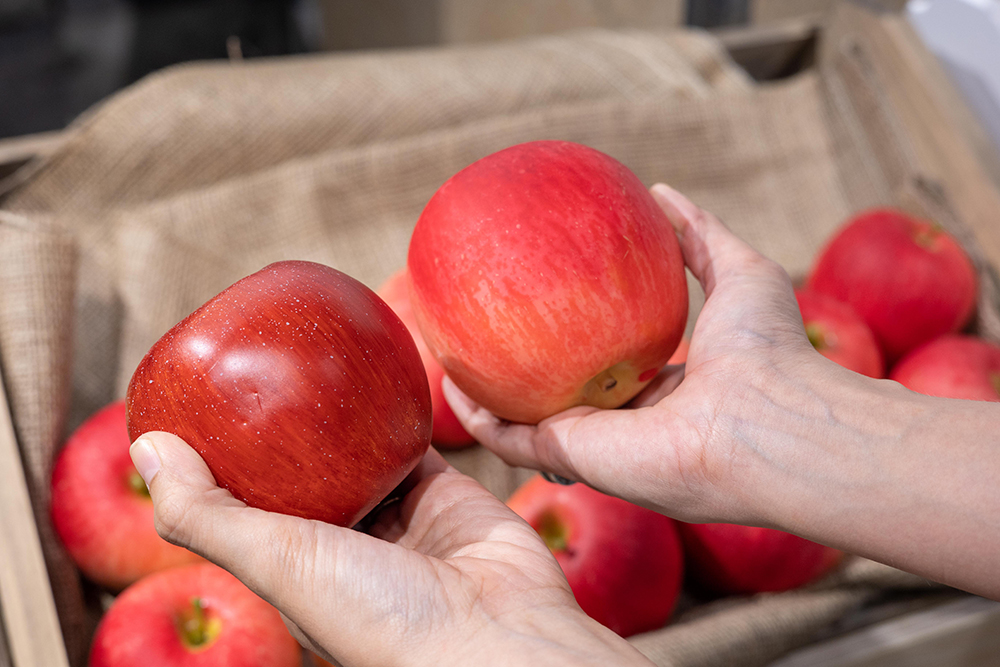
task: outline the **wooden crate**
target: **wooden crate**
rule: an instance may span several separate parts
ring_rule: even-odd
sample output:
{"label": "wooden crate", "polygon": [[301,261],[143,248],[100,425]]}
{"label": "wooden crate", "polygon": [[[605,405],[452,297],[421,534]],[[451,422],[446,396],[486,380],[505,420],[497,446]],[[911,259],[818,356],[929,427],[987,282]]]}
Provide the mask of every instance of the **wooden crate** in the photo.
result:
{"label": "wooden crate", "polygon": [[[969,110],[963,104],[941,68],[899,14],[854,16],[864,28],[859,36],[877,56],[874,63],[888,83],[883,95],[890,106],[894,131],[905,133],[910,143],[908,168],[933,174],[953,197],[952,204],[969,226],[985,256],[995,268],[1000,265],[1000,160]],[[901,664],[1000,664],[1000,604],[969,596],[948,596],[919,612],[899,615],[900,604],[891,602],[844,619],[837,636],[792,654],[776,663],[786,667],[809,664],[838,665]],[[3,391],[0,385],[0,621],[0,667],[64,666],[68,664],[29,500],[17,443]],[[727,30],[717,33],[735,61],[760,80],[784,77],[815,65],[817,50],[849,48],[825,38],[825,24],[808,17],[762,26]],[[0,142],[0,199],[3,194],[3,177],[23,178],[33,159],[55,151],[68,134],[53,133]]]}

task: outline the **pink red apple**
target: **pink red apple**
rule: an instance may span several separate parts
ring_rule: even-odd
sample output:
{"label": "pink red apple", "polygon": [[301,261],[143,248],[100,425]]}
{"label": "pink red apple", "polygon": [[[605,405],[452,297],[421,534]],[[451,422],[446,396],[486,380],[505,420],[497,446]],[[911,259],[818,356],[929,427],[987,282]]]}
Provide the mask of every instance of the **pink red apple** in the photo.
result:
{"label": "pink red apple", "polygon": [[408,475],[428,448],[431,434],[431,398],[421,359],[407,328],[384,302],[361,283],[332,268],[310,262],[292,261],[273,264],[227,288],[164,335],[139,364],[128,387],[128,428],[132,439],[147,431],[168,431],[181,437],[202,455],[218,483],[239,499],[257,508],[348,526],[356,523]]}
{"label": "pink red apple", "polygon": [[875,378],[882,378],[885,374],[885,367],[880,349],[871,330],[850,306],[824,294],[806,290],[796,290],[796,296],[807,336],[813,347],[825,357],[850,370]]}
{"label": "pink red apple", "polygon": [[666,624],[673,610],[682,584],[683,558],[675,523],[672,519],[620,499],[602,494],[580,483],[567,486],[548,482],[536,475],[509,497],[508,505],[540,534],[556,557],[580,606],[589,616],[623,636],[652,630]]}
{"label": "pink red apple", "polygon": [[99,624],[91,649],[89,667],[210,667],[301,667],[301,649],[284,625],[277,610],[261,599],[225,570],[209,563],[204,563],[165,570],[141,579],[118,596]]}
{"label": "pink red apple", "polygon": [[940,397],[1000,402],[1000,346],[972,336],[948,335],[939,338],[913,351],[893,368],[890,378],[917,392]]}
{"label": "pink red apple", "polygon": [[702,588],[718,595],[748,594],[789,590],[810,583],[829,571],[841,561],[843,554],[839,551],[778,530],[729,524],[690,524],[678,522],[677,526],[683,542],[687,566],[692,578]]}
{"label": "pink red apple", "polygon": [[878,340],[888,362],[892,363],[914,348],[941,335],[958,331],[968,322],[974,311],[977,291],[977,275],[970,260],[958,243],[938,226],[891,209],[876,209],[860,214],[848,222],[834,237],[820,254],[808,282],[808,287],[850,305],[868,325]]}
{"label": "pink red apple", "polygon": [[386,281],[376,292],[393,310],[405,325],[413,337],[425,369],[430,387],[433,412],[432,442],[439,448],[452,449],[474,444],[474,440],[464,429],[451,409],[444,396],[441,384],[445,376],[444,370],[436,360],[424,341],[414,318],[409,296],[407,270],[403,268],[392,275]]}
{"label": "pink red apple", "polygon": [[129,455],[130,443],[126,427],[126,408],[123,400],[107,406],[92,416],[74,431],[56,458],[52,479],[51,514],[55,529],[72,559],[87,577],[98,584],[118,590],[150,573],[177,565],[200,561],[200,557],[159,537],[154,526],[153,506],[144,482],[135,469]]}
{"label": "pink red apple", "polygon": [[513,146],[475,162],[448,180],[430,200],[414,228],[408,255],[413,310],[426,342],[451,379],[469,396],[499,416],[512,421],[533,423],[577,404],[616,408],[637,394],[669,359],[684,331],[688,310],[687,288],[679,245],[669,221],[640,181],[623,164],[591,148],[567,142],[543,141]]}

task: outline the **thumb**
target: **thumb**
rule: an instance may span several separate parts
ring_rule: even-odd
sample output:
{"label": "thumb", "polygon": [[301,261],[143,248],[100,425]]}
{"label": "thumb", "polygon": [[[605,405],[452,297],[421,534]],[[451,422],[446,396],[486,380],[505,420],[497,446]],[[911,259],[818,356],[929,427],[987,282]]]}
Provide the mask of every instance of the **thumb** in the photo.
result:
{"label": "thumb", "polygon": [[165,540],[189,549],[228,570],[256,593],[293,618],[321,604],[316,598],[320,592],[313,582],[304,580],[304,573],[316,572],[317,552],[339,547],[348,552],[357,550],[359,541],[379,542],[369,536],[352,530],[252,508],[232,496],[229,491],[218,486],[211,472],[198,453],[177,436],[163,432],[150,432],[139,437],[129,449],[134,465],[147,484],[153,502],[156,530]]}

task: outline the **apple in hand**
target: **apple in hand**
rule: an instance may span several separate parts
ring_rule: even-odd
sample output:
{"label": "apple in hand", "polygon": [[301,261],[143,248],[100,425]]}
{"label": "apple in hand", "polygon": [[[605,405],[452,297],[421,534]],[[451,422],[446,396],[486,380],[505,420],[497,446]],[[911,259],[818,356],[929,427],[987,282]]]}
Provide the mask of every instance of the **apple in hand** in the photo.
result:
{"label": "apple in hand", "polygon": [[824,294],[806,290],[796,290],[796,296],[807,336],[812,346],[825,357],[850,370],[875,378],[884,378],[885,368],[881,351],[870,329],[850,306]]}
{"label": "apple in hand", "polygon": [[623,164],[591,148],[567,142],[541,141],[512,146],[475,162],[442,185],[423,210],[412,235],[408,255],[412,308],[426,343],[455,384],[478,403],[504,419],[531,424],[578,404],[615,409],[629,400],[649,382],[670,357],[682,337],[688,313],[688,295],[681,252],[673,227],[641,182]]}
{"label": "apple in hand", "polygon": [[130,460],[125,401],[117,401],[105,407],[93,415],[74,431],[56,458],[52,475],[51,498],[51,515],[55,530],[73,560],[86,577],[103,586],[118,590],[150,573],[177,565],[201,561],[200,557],[159,537],[155,529],[153,506],[146,486]]}
{"label": "apple in hand", "polygon": [[453,449],[473,444],[474,440],[464,429],[451,409],[444,396],[441,384],[445,376],[444,370],[436,360],[424,341],[413,315],[409,296],[407,270],[404,268],[391,275],[377,291],[378,295],[389,305],[411,333],[418,350],[425,369],[430,387],[433,416],[432,441],[438,448]]}
{"label": "apple in hand", "polygon": [[165,334],[146,355],[132,376],[127,393],[129,435],[134,439],[147,431],[168,431],[184,439],[201,454],[219,485],[252,507],[351,527],[395,488],[417,464],[430,445],[431,401],[426,376],[416,347],[404,324],[378,296],[359,282],[334,269],[313,262],[289,261],[273,264],[227,288]]}
{"label": "apple in hand", "polygon": [[1000,402],[1000,346],[972,336],[958,335],[945,335],[915,350],[901,360],[892,370],[890,378],[917,392],[940,397]]}
{"label": "apple in hand", "polygon": [[581,483],[566,486],[545,481],[541,476],[535,476],[525,483],[509,498],[507,504],[537,531],[555,555],[581,608],[592,618],[624,637],[662,627],[669,619],[681,589],[683,569],[682,551],[674,521],[666,516],[594,490]]}
{"label": "apple in hand", "polygon": [[730,524],[691,524],[678,522],[677,527],[682,540],[688,568],[693,580],[705,590],[718,595],[748,594],[789,590],[812,582],[835,567],[842,560],[843,552],[779,530]]}
{"label": "apple in hand", "polygon": [[300,667],[302,653],[298,644],[285,627],[277,610],[260,598],[222,568],[208,562],[169,569],[146,577],[131,586],[118,596],[99,624],[91,647],[89,667],[199,667]]}
{"label": "apple in hand", "polygon": [[818,257],[808,282],[808,287],[850,305],[872,330],[890,364],[907,352],[941,335],[958,331],[970,320],[975,308],[978,278],[971,261],[957,242],[938,226],[891,209],[875,209],[858,215],[847,223],[832,239]]}

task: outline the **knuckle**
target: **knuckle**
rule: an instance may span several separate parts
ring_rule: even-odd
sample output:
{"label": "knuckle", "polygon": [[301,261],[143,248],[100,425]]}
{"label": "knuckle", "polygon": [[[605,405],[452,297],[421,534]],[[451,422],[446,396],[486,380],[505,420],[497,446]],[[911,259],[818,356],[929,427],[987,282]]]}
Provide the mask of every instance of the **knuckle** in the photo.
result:
{"label": "knuckle", "polygon": [[191,538],[191,523],[192,517],[195,513],[195,501],[190,497],[172,490],[163,495],[155,505],[154,517],[156,530],[160,537],[173,544],[183,546],[189,546]]}

